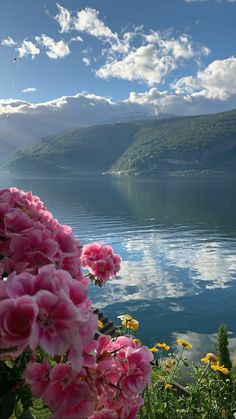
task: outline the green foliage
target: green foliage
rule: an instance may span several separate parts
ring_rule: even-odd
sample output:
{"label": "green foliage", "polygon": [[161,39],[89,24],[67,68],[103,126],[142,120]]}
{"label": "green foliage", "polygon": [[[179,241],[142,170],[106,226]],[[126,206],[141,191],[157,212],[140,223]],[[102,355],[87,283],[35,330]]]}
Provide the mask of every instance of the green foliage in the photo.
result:
{"label": "green foliage", "polygon": [[208,115],[139,121],[94,126],[66,131],[60,134],[44,138],[21,148],[12,158],[6,167],[10,169],[51,172],[59,171],[88,172],[99,173],[108,171],[135,174],[143,173],[176,172],[183,171],[187,172],[202,171],[220,171],[225,170],[236,171],[236,110],[212,115]]}
{"label": "green foliage", "polygon": [[218,354],[219,360],[220,365],[223,365],[231,371],[232,365],[228,348],[228,335],[227,326],[223,324],[221,324],[218,331],[216,349]]}
{"label": "green foliage", "polygon": [[154,121],[144,124],[142,128],[136,135],[135,141],[131,145],[115,164],[114,169],[118,171],[126,171],[130,173],[153,173],[165,171],[182,171],[217,170],[235,170],[236,154],[236,111],[233,111],[219,114],[190,117],[173,118],[168,120]]}
{"label": "green foliage", "polygon": [[92,173],[108,171],[111,166],[123,153],[126,150],[133,138],[134,133],[138,130],[139,124],[135,122],[128,124],[112,124],[73,130],[64,132],[58,135],[47,137],[30,144],[18,150],[5,167],[7,169],[40,172],[62,172],[66,171],[83,172],[92,172]]}
{"label": "green foliage", "polygon": [[176,359],[179,366],[174,368],[174,375],[172,371],[167,371],[160,365],[154,367],[151,386],[146,387],[144,394],[144,403],[139,412],[139,419],[211,419],[217,419],[222,418],[229,419],[234,418],[233,414],[236,408],[235,399],[236,394],[235,390],[235,381],[233,384],[229,378],[222,379],[223,374],[212,370],[210,364],[203,366],[198,364],[193,366],[191,370],[191,382],[185,389],[174,382],[174,378],[181,375],[181,362],[177,355]]}

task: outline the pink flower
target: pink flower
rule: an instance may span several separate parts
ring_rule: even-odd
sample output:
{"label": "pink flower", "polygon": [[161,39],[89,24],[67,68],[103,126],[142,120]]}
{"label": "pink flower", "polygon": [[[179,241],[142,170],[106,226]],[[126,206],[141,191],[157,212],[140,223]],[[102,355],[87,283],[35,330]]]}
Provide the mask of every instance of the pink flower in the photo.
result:
{"label": "pink flower", "polygon": [[25,192],[16,188],[8,188],[0,191],[0,255],[4,257],[1,261],[0,272],[0,278],[14,271],[18,273],[25,271],[36,274],[39,268],[45,265],[52,263],[59,268],[65,269],[72,274],[74,278],[80,281],[87,287],[89,281],[84,278],[81,271],[81,267],[80,256],[82,247],[79,241],[74,236],[70,227],[62,225],[54,218],[37,196],[33,196],[31,192]]}
{"label": "pink flower", "polygon": [[24,295],[28,295],[33,296],[35,293],[35,276],[27,272],[23,272],[17,275],[13,273],[9,275],[7,280],[3,282],[5,289],[5,291],[10,298],[16,298]]}
{"label": "pink flower", "polygon": [[97,359],[97,367],[96,372],[99,395],[99,408],[95,410],[110,409],[116,412],[119,418],[136,418],[139,408],[143,402],[140,396],[146,385],[150,381],[151,371],[151,367],[150,363],[154,357],[147,347],[143,347],[139,345],[132,339],[125,337],[119,337],[115,340],[111,340],[109,336],[100,336],[98,340]]}
{"label": "pink flower", "polygon": [[34,297],[34,301],[37,308],[37,313],[28,342],[31,349],[34,350],[39,346],[51,355],[63,355],[67,352],[68,359],[74,369],[78,371],[85,365],[94,367],[96,363],[96,359],[94,351],[97,345],[94,340],[94,336],[97,329],[97,317],[93,312],[91,302],[87,297],[87,290],[82,283],[72,278],[68,272],[61,270],[57,270],[52,264],[40,267],[38,275],[33,275],[27,272],[23,272],[19,274],[11,273],[6,281],[0,281],[0,300],[18,299],[26,295]]}
{"label": "pink flower", "polygon": [[94,244],[84,246],[81,256],[81,263],[84,268],[88,269],[89,272],[103,283],[107,281],[110,278],[114,278],[120,269],[120,265],[121,259],[119,255],[113,253],[113,249],[109,246],[102,244],[96,243],[92,243]]}
{"label": "pink flower", "polygon": [[47,359],[44,359],[42,363],[36,362],[29,362],[23,374],[23,376],[27,384],[29,384],[32,392],[33,396],[37,398],[41,398],[43,393],[45,390],[49,382],[49,376],[51,368],[49,363]]}
{"label": "pink flower", "polygon": [[87,362],[91,363],[95,363],[95,359],[92,357],[88,358],[87,353],[86,355],[88,345],[93,344],[94,340],[94,335],[98,328],[97,323],[97,316],[93,312],[91,304],[91,301],[87,299],[80,307],[77,307],[78,322],[75,326],[76,333],[74,333],[73,341],[68,353],[68,360],[71,362],[72,368],[79,371],[82,365],[86,365]]}
{"label": "pink flower", "polygon": [[[6,286],[5,281],[1,280],[0,281],[0,301],[5,299],[8,298],[8,295],[6,291]],[[1,268],[1,263],[0,265],[0,270]]]}
{"label": "pink flower", "polygon": [[23,296],[16,299],[5,299],[0,302],[0,346],[5,348],[10,347],[19,347],[23,350],[27,345],[31,336],[32,330],[36,317],[38,313],[38,307],[33,297]]}
{"label": "pink flower", "polygon": [[28,265],[35,274],[38,268],[38,267],[55,261],[55,257],[58,251],[58,244],[53,240],[49,238],[47,232],[39,230],[34,230],[24,235],[13,238],[11,242],[10,248],[12,252],[12,259],[14,263],[24,260],[28,260]]}
{"label": "pink flower", "polygon": [[127,396],[131,396],[135,394],[140,394],[148,383],[150,384],[150,380],[151,372],[152,368],[150,364],[153,358],[152,354],[147,347],[141,347],[137,349],[127,348],[125,359],[123,366],[125,374],[123,376],[120,381],[120,386],[123,391]]}
{"label": "pink flower", "polygon": [[98,342],[94,340],[92,341],[84,347],[83,352],[83,366],[89,368],[95,368],[96,366],[96,359],[98,343]]}
{"label": "pink flower", "polygon": [[47,388],[43,394],[43,400],[45,404],[47,404],[54,413],[52,417],[57,419],[72,418],[83,419],[89,416],[95,409],[97,392],[92,379],[83,371],[79,374],[71,370],[70,366],[66,364],[59,364],[53,368],[50,373],[50,381]]}
{"label": "pink flower", "polygon": [[119,397],[115,400],[109,401],[106,404],[106,408],[109,409],[116,411],[117,415],[119,419],[136,419],[137,417],[138,412],[140,408],[143,404],[143,399],[139,396],[134,397],[130,398],[124,397],[125,396],[121,393]]}
{"label": "pink flower", "polygon": [[65,228],[68,226],[63,226],[59,225],[55,233],[54,239],[56,240],[59,245],[61,250],[64,254],[69,256],[74,254],[75,250],[75,239],[73,235],[71,233],[71,229]]}
{"label": "pink flower", "polygon": [[30,217],[25,213],[23,212],[18,208],[13,208],[9,210],[7,214],[6,213],[4,219],[5,231],[6,237],[13,237],[26,232],[30,230],[32,230],[34,224]]}
{"label": "pink flower", "polygon": [[39,309],[37,317],[33,327],[33,332],[30,341],[30,347],[34,350],[40,345],[43,349],[51,355],[61,355],[68,350],[72,342],[77,318],[77,314],[75,306],[71,303],[69,299],[59,297],[51,292],[44,290],[40,290],[34,297]]}
{"label": "pink flower", "polygon": [[[55,269],[55,265],[51,264],[50,265],[46,265],[40,268],[36,277],[35,285],[36,291],[45,290],[49,291],[59,296],[70,297],[70,287],[72,283],[77,281],[73,280],[71,276],[68,272],[61,270]],[[86,297],[86,293],[84,297]]]}
{"label": "pink flower", "polygon": [[119,419],[117,412],[116,412],[113,410],[108,409],[104,408],[104,409],[98,411],[94,411],[93,414],[87,419]]}

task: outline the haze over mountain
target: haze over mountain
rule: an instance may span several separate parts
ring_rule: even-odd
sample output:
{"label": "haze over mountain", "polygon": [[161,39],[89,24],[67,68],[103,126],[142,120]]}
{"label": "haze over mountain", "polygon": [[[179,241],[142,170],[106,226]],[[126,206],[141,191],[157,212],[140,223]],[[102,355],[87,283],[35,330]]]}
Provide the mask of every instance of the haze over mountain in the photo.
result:
{"label": "haze over mountain", "polygon": [[168,117],[168,114],[158,114],[154,112],[153,108],[148,107],[144,107],[138,104],[133,104],[127,101],[122,101],[115,103],[108,99],[91,95],[78,95],[71,97],[63,97],[56,100],[40,104],[32,104],[21,101],[8,101],[0,104],[4,112],[0,116],[0,159],[4,159],[7,154],[13,152],[24,144],[28,143],[33,140],[48,135],[55,134],[67,129],[82,127],[103,123],[118,122],[140,119],[155,119]]}
{"label": "haze over mountain", "polygon": [[164,118],[159,120],[133,121],[124,123],[108,124],[75,129],[63,132],[58,135],[43,138],[19,149],[6,166],[9,170],[24,171],[30,171],[42,173],[56,173],[60,172],[79,173],[96,173],[109,172],[125,174],[148,174],[164,172],[193,171],[231,171],[236,172],[236,109],[231,111],[212,115],[203,115],[187,117]]}

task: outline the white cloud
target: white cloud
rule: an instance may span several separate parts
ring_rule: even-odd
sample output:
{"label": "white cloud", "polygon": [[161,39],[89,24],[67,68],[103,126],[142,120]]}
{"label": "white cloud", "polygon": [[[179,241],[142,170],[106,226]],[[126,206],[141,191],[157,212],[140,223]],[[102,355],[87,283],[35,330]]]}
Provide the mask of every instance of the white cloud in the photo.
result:
{"label": "white cloud", "polygon": [[21,100],[13,99],[0,99],[0,116],[5,115],[7,115],[16,112],[20,109],[21,106],[30,106],[30,103]]}
{"label": "white cloud", "polygon": [[190,94],[182,92],[175,92],[161,91],[156,88],[151,88],[151,89],[141,93],[135,92],[131,92],[127,101],[133,104],[138,104],[146,109],[146,110],[153,111],[157,114],[162,113],[168,113],[178,115],[195,115],[204,113],[209,114],[229,110],[236,107],[236,96],[235,94],[227,100],[223,101],[219,99],[212,99],[202,95]]}
{"label": "white cloud", "polygon": [[111,29],[107,26],[104,23],[99,17],[99,12],[95,9],[88,7],[77,11],[75,16],[72,16],[70,11],[57,3],[57,6],[59,11],[55,18],[55,19],[59,24],[62,32],[67,32],[71,30],[76,30],[87,34],[97,38],[109,41],[117,41],[118,37],[116,33],[113,33]]}
{"label": "white cloud", "polygon": [[143,26],[134,27],[133,31],[123,33],[122,38],[118,38],[111,42],[109,46],[102,50],[102,54],[107,58],[104,64],[94,72],[98,77],[106,79],[112,77],[131,81],[135,80],[143,82],[149,85],[153,85],[162,82],[165,77],[172,71],[183,65],[185,60],[198,60],[202,56],[210,55],[210,49],[202,45],[193,42],[189,35],[183,34],[175,38],[171,35],[171,31],[164,33],[152,30],[145,34]]}
{"label": "white cloud", "polygon": [[59,10],[59,13],[55,16],[55,20],[59,23],[61,29],[60,31],[61,33],[66,32],[67,32],[70,30],[71,20],[71,15],[68,9],[64,8],[64,7],[57,3],[56,4]]}
{"label": "white cloud", "polygon": [[23,89],[22,92],[25,93],[31,93],[36,91],[38,90],[34,87],[30,87]]}
{"label": "white cloud", "polygon": [[183,34],[176,38],[167,33],[168,34],[162,34],[156,31],[152,31],[148,34],[141,33],[142,37],[144,38],[146,42],[156,44],[161,51],[162,54],[166,55],[170,54],[176,59],[190,59],[192,58],[210,54],[210,49],[202,45],[196,44],[192,40],[187,34]]}
{"label": "white cloud", "polygon": [[[95,70],[95,74],[99,77],[105,79],[110,77],[128,80],[136,80],[151,85],[162,82],[165,76],[183,64],[185,60],[198,59],[202,56],[210,54],[210,50],[205,46],[194,43],[188,35],[184,34],[177,37],[171,36],[171,31],[163,33],[153,30],[146,34],[143,26],[133,27],[131,31],[126,31],[119,35],[111,30],[103,21],[100,17],[97,9],[87,7],[77,11],[75,16],[70,11],[57,4],[59,12],[55,18],[59,23],[62,31],[70,31],[74,30],[94,37],[105,43],[105,48],[102,49],[100,55],[106,61]],[[72,38],[71,41],[76,40],[76,38]]]}
{"label": "white cloud", "polygon": [[131,52],[121,60],[109,62],[96,71],[96,75],[102,78],[114,77],[127,80],[136,80],[143,81],[150,85],[161,82],[163,78],[167,73],[176,68],[175,61],[169,56],[160,56],[154,45],[150,44],[151,45],[142,46]]}
{"label": "white cloud", "polygon": [[22,58],[29,55],[33,60],[39,53],[40,55],[40,50],[34,43],[30,41],[24,40],[20,45],[20,46],[15,49],[19,52],[18,53],[20,58]]}
{"label": "white cloud", "polygon": [[166,91],[160,91],[156,88],[152,88],[149,90],[141,93],[135,92],[130,92],[129,99],[128,97],[128,102],[150,108],[154,108],[157,114],[164,111],[164,112],[168,111],[173,112],[174,108],[178,106],[184,100],[183,97]]}
{"label": "white cloud", "polygon": [[84,50],[83,48],[82,55],[83,53],[83,58],[82,60],[85,65],[88,66],[91,64],[91,59],[89,57],[90,49],[86,48]]}
{"label": "white cloud", "polygon": [[77,16],[73,20],[73,28],[77,30],[88,34],[100,39],[117,40],[117,34],[112,32],[110,28],[104,24],[102,20],[99,17],[99,12],[95,9],[87,7],[87,8],[77,11]]}
{"label": "white cloud", "polygon": [[186,59],[190,59],[198,56],[205,55],[205,56],[210,54],[210,49],[204,46],[195,46],[194,44],[189,37],[185,34],[184,34],[177,38],[178,39],[162,40],[160,42],[160,46],[169,53],[172,53],[175,58],[177,59],[181,58]]}
{"label": "white cloud", "polygon": [[15,46],[17,45],[13,38],[12,39],[9,35],[7,38],[2,40],[1,44],[4,46]]}
{"label": "white cloud", "polygon": [[88,66],[91,64],[90,61],[90,59],[89,58],[85,56],[85,58],[84,56],[82,60],[85,65]]}
{"label": "white cloud", "polygon": [[76,37],[71,38],[70,42],[83,42],[83,40],[80,36],[76,36]]}
{"label": "white cloud", "polygon": [[57,42],[52,38],[44,34],[40,35],[42,36],[36,36],[35,38],[38,43],[46,48],[46,54],[47,54],[49,58],[54,59],[63,58],[69,54],[70,52],[69,46],[62,40],[61,40]]}
{"label": "white cloud", "polygon": [[236,72],[236,57],[231,57],[224,60],[216,60],[209,64],[203,71],[199,71],[196,77],[192,76],[184,77],[180,79],[172,85],[176,93],[185,93],[190,94],[194,97],[195,96],[202,96],[209,99],[216,99],[225,101],[229,99],[236,94],[236,80],[235,76]]}
{"label": "white cloud", "polygon": [[[200,45],[195,45],[189,37],[185,34],[175,38],[156,32],[152,31],[148,34],[143,33],[141,28],[140,32],[130,33],[123,44],[120,41],[120,45],[126,45],[125,52],[121,59],[109,55],[106,63],[95,72],[97,76],[105,79],[111,77],[129,80],[136,80],[144,82],[150,85],[162,82],[165,76],[182,65],[183,61],[199,57],[203,55],[207,55],[211,52],[207,47]],[[131,45],[127,46],[133,37],[138,35],[142,37],[144,44],[134,49]],[[111,49],[114,53],[116,45]]]}

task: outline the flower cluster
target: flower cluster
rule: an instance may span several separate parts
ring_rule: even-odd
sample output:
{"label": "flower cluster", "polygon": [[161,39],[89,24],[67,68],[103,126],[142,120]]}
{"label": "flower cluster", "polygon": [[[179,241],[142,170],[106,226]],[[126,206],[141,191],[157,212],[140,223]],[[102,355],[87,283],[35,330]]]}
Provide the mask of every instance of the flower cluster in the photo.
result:
{"label": "flower cluster", "polygon": [[52,418],[57,419],[72,418],[83,419],[92,414],[96,407],[98,394],[95,384],[95,375],[88,372],[86,368],[82,368],[79,372],[73,370],[70,364],[62,362],[52,367],[45,358],[42,363],[33,361],[29,362],[24,373],[25,382],[30,385],[33,397],[42,399],[45,405],[49,407],[53,413]]}
{"label": "flower cluster", "polygon": [[224,375],[228,375],[229,373],[229,369],[224,366],[225,365],[220,365],[219,361],[217,359],[216,355],[212,353],[208,353],[200,360],[204,363],[210,365],[211,369],[215,371],[223,373]]}
{"label": "flower cluster", "polygon": [[[133,339],[123,336],[119,337],[114,341],[108,336],[100,336],[98,341],[99,345],[97,351],[97,370],[96,385],[99,393],[97,409],[91,419],[99,418],[104,416],[98,416],[104,409],[110,412],[110,416],[105,416],[111,418],[135,418],[138,411],[143,402],[140,396],[144,389],[146,384],[150,383],[151,367],[150,363],[154,358],[147,347],[143,347]],[[114,416],[111,415],[114,411]]]}
{"label": "flower cluster", "polygon": [[102,244],[98,243],[94,243],[89,245],[84,246],[82,252],[81,256],[81,260],[82,266],[88,270],[91,276],[93,276],[96,280],[100,282],[99,285],[101,285],[106,282],[110,278],[114,278],[120,269],[121,259],[119,255],[114,253],[111,246],[106,246]]}
{"label": "flower cluster", "polygon": [[[99,325],[97,317],[93,312],[92,303],[88,298],[89,277],[82,274],[82,267],[88,269],[90,278],[95,279],[95,284],[102,286],[109,278],[114,278],[119,271],[121,259],[110,246],[97,243],[82,247],[71,231],[70,227],[61,225],[47,209],[37,196],[14,188],[0,190],[0,364],[8,361],[4,366],[9,375],[7,386],[12,382],[11,372],[14,372],[14,384],[18,379],[17,386],[19,393],[16,400],[21,400],[23,407],[27,409],[31,402],[31,395],[42,400],[52,411],[52,418],[59,419],[86,418],[92,419],[115,418],[135,418],[143,400],[140,396],[146,384],[150,382],[152,354],[147,348],[131,338],[121,337],[112,340],[110,336],[102,336],[95,340]],[[26,392],[22,398],[20,392],[22,386]],[[137,330],[138,324],[137,320],[134,325]]]}
{"label": "flower cluster", "polygon": [[154,347],[153,345],[153,347],[149,349],[152,353],[155,353],[159,351],[159,347],[161,351],[162,350],[168,351],[172,348],[164,342],[162,343],[156,343]]}
{"label": "flower cluster", "polygon": [[129,329],[135,332],[138,330],[139,326],[139,322],[130,315],[128,314],[125,314],[117,316],[121,321],[122,325],[127,329]]}
{"label": "flower cluster", "polygon": [[92,368],[84,368],[78,372],[73,371],[69,365],[64,363],[60,363],[53,367],[45,359],[42,363],[36,362],[30,362],[27,366],[26,370],[24,374],[26,382],[31,386],[32,394],[36,397],[41,397],[44,403],[49,406],[54,413],[52,417],[56,419],[71,418],[80,418],[89,417],[89,419],[116,418],[135,418],[140,406],[142,405],[143,401],[140,395],[146,385],[150,380],[152,355],[148,349],[137,344],[133,340],[126,337],[120,337],[113,341],[109,336],[100,336],[97,343],[97,362],[96,369]]}
{"label": "flower cluster", "polygon": [[60,224],[52,215],[37,196],[33,196],[31,192],[25,192],[16,188],[8,188],[0,191],[0,253],[1,257],[0,264],[0,278],[5,277],[10,273],[14,271],[18,273],[26,271],[33,274],[37,273],[38,267],[53,263],[57,268],[66,270],[76,279],[85,280],[81,272],[80,265],[80,256],[82,249],[81,243],[75,238],[70,227]]}
{"label": "flower cluster", "polygon": [[53,265],[47,265],[39,269],[38,274],[34,275],[27,272],[23,272],[19,274],[11,273],[7,279],[1,282],[0,321],[1,334],[0,341],[1,348],[17,347],[10,355],[19,356],[27,346],[33,351],[39,347],[52,356],[61,356],[68,351],[68,357],[73,367],[77,370],[81,369],[83,349],[92,340],[97,327],[97,318],[93,313],[90,300],[87,299],[87,290],[81,282],[72,278],[68,272],[56,269]]}
{"label": "flower cluster", "polygon": [[169,351],[171,349],[169,345],[168,345],[164,342],[162,343],[157,343],[156,346],[166,351]]}

